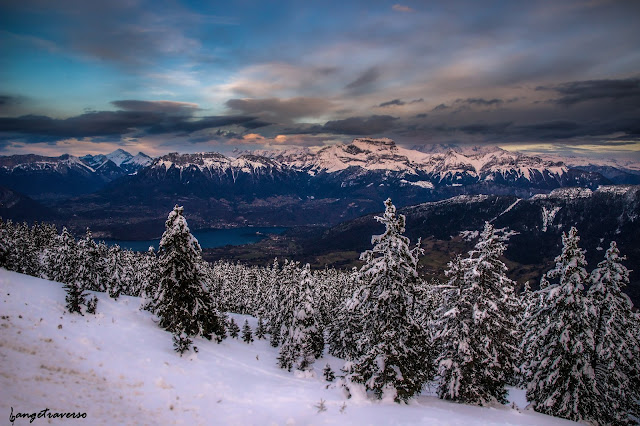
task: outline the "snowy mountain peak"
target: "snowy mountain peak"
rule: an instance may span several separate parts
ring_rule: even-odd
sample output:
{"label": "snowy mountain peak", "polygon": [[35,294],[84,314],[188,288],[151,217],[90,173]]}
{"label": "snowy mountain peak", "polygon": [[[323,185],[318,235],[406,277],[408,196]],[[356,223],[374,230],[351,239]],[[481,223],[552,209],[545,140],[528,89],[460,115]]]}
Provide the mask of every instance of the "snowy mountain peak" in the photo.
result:
{"label": "snowy mountain peak", "polygon": [[112,161],[118,166],[119,166],[124,162],[129,160],[134,157],[129,153],[128,152],[123,150],[124,149],[118,149],[106,155],[106,158]]}
{"label": "snowy mountain peak", "polygon": [[123,163],[140,166],[141,167],[145,167],[150,165],[153,163],[153,159],[149,156],[141,152],[138,153],[138,154],[132,157],[128,160],[123,161]]}

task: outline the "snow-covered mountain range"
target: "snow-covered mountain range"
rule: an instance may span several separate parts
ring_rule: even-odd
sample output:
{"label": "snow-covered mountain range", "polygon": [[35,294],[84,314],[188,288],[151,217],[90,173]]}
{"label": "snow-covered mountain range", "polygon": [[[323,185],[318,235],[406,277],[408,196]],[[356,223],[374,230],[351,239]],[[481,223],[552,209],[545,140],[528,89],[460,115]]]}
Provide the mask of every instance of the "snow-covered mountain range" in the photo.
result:
{"label": "snow-covered mountain range", "polygon": [[150,165],[154,161],[151,157],[141,152],[134,156],[128,152],[121,149],[118,149],[106,155],[99,154],[97,155],[86,155],[80,158],[84,163],[96,169],[103,167],[110,161],[116,166],[127,172],[134,172],[142,168]]}
{"label": "snow-covered mountain range", "polygon": [[[121,149],[105,155],[45,157],[32,155],[0,157],[0,185],[47,203],[58,211],[59,217],[73,217],[78,226],[103,226],[105,233],[112,235],[114,224],[148,222],[148,229],[155,229],[156,222],[163,223],[167,211],[179,202],[195,215],[193,222],[197,227],[223,227],[249,224],[259,226],[331,225],[377,210],[384,199],[391,196],[398,207],[444,199],[465,194],[514,195],[521,198],[548,193],[556,188],[576,187],[594,190],[602,185],[622,183],[640,183],[640,167],[585,164],[573,167],[560,159],[526,155],[489,146],[467,147],[425,145],[406,148],[389,139],[356,138],[350,143],[311,148],[301,148],[270,151],[239,151],[229,156],[213,152],[189,154],[172,153],[153,159],[142,153],[134,156]],[[135,229],[122,229],[121,233],[142,232],[144,226],[135,225]]]}
{"label": "snow-covered mountain range", "polygon": [[50,157],[30,154],[26,155],[0,156],[0,186],[4,186],[37,199],[58,199],[90,193],[101,189],[105,184],[125,175],[134,173],[152,163],[152,158],[141,152],[134,156],[121,149],[106,155],[87,155],[80,157],[65,154],[58,157]]}
{"label": "snow-covered mountain range", "polygon": [[196,154],[171,154],[155,160],[151,167],[169,171],[172,167],[182,170],[196,169],[220,175],[229,172],[233,174],[244,172],[262,174],[264,170],[277,171],[303,172],[313,176],[320,174],[337,174],[346,182],[363,177],[379,174],[382,181],[398,178],[408,184],[430,190],[439,185],[460,186],[484,182],[549,189],[570,185],[592,186],[602,183],[600,177],[574,171],[561,161],[551,161],[504,150],[497,147],[476,147],[468,148],[420,146],[409,149],[397,145],[390,139],[356,138],[349,144],[339,144],[313,149],[308,148],[273,151],[239,151],[235,158],[210,153]]}
{"label": "snow-covered mountain range", "polygon": [[640,164],[628,161],[532,156],[504,150],[494,146],[462,147],[451,145],[423,145],[410,148],[399,146],[389,139],[356,138],[350,144],[338,144],[322,147],[273,150],[238,151],[229,157],[215,152],[192,154],[173,153],[154,159],[141,152],[135,156],[121,149],[105,155],[98,155],[47,157],[35,155],[19,155],[0,157],[0,184],[38,199],[61,198],[93,192],[115,179],[149,168],[154,170],[149,174],[159,177],[164,173],[172,174],[171,169],[179,171],[177,179],[190,183],[199,172],[205,180],[224,180],[227,174],[234,183],[245,174],[254,182],[265,176],[272,178],[279,175],[288,178],[301,172],[311,178],[321,174],[323,182],[333,175],[341,186],[353,186],[355,182],[364,180],[376,186],[394,181],[399,185],[429,190],[444,186],[455,187],[481,184],[533,188],[533,192],[548,191],[558,187],[571,186],[595,187],[604,183],[640,183]]}

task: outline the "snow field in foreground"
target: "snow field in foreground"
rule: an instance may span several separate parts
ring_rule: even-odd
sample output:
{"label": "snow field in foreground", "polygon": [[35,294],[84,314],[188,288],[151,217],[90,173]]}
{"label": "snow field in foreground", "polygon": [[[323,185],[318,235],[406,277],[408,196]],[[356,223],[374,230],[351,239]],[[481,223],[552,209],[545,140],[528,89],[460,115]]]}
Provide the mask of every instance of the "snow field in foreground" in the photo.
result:
{"label": "snow field in foreground", "polygon": [[[51,419],[51,424],[143,424],[302,425],[319,424],[358,425],[405,424],[454,425],[490,425],[494,424],[551,425],[572,424],[567,421],[524,410],[525,402],[523,390],[512,389],[510,398],[521,410],[514,409],[509,406],[477,407],[443,401],[428,393],[414,399],[407,405],[370,400],[356,390],[350,400],[337,384],[325,382],[322,371],[327,362],[338,375],[344,361],[328,355],[315,362],[315,375],[279,369],[277,365],[278,349],[269,346],[268,340],[257,340],[249,346],[240,339],[227,338],[220,344],[202,339],[193,339],[200,352],[188,352],[182,357],[173,351],[171,335],[158,327],[150,313],[139,310],[140,298],[122,296],[116,302],[103,293],[95,293],[99,299],[97,315],[81,315],[65,313],[63,284],[35,278],[0,269],[0,423],[9,424],[10,413],[36,413],[47,408],[53,413],[87,412],[87,419]],[[246,318],[255,332],[257,320],[249,316],[230,314],[241,327]],[[317,407],[321,400],[325,401],[326,411],[320,412]],[[29,424],[29,419],[16,419],[15,425]],[[32,424],[49,424],[47,419],[36,419]]]}

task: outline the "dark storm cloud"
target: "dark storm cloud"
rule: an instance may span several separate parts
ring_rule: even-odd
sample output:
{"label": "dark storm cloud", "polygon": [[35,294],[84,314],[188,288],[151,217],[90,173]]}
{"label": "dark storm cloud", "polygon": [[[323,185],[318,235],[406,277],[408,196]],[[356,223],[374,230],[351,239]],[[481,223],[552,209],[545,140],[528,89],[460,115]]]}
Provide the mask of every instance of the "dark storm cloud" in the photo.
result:
{"label": "dark storm cloud", "polygon": [[504,100],[496,98],[491,99],[477,98],[468,98],[464,99],[460,98],[453,101],[451,105],[447,105],[442,103],[433,108],[432,111],[444,111],[450,109],[456,109],[452,112],[459,112],[462,110],[472,108],[488,108],[501,106],[504,102]]}
{"label": "dark storm cloud", "polygon": [[640,135],[640,123],[637,119],[629,118],[622,118],[618,119],[612,119],[593,122],[585,122],[558,120],[556,121],[542,122],[526,125],[522,125],[514,127],[513,132],[515,135],[529,138],[531,140],[548,140],[565,139],[578,137],[597,136],[604,136],[621,132],[631,136],[635,136]]}
{"label": "dark storm cloud", "polygon": [[236,125],[249,129],[253,129],[269,125],[270,123],[259,121],[254,117],[242,116],[210,116],[192,120],[187,120],[176,117],[165,120],[161,120],[148,129],[148,133],[153,134],[163,134],[181,132],[190,133],[205,129]]}
{"label": "dark storm cloud", "polygon": [[402,106],[406,104],[405,102],[399,99],[395,99],[393,100],[381,103],[377,106],[381,108],[391,106]]}
{"label": "dark storm cloud", "polygon": [[570,82],[552,86],[540,86],[535,89],[539,91],[553,91],[561,95],[561,97],[550,100],[558,105],[570,106],[581,103],[596,100],[610,100],[615,101],[628,100],[636,106],[640,108],[640,78],[629,78],[627,79],[618,79],[578,81]]}
{"label": "dark storm cloud", "polygon": [[157,112],[162,113],[180,115],[191,115],[199,110],[198,105],[192,103],[169,101],[153,101],[131,100],[117,100],[110,103],[121,110],[132,111]]}
{"label": "dark storm cloud", "polygon": [[401,121],[399,118],[386,115],[373,115],[365,117],[351,117],[344,119],[327,121],[324,125],[312,124],[299,124],[294,127],[290,127],[281,129],[280,133],[285,134],[304,134],[309,135],[326,134],[362,136],[379,134],[387,132],[397,127],[397,124]]}
{"label": "dark storm cloud", "polygon": [[259,121],[255,117],[238,115],[224,116],[211,116],[195,118],[187,114],[175,105],[156,110],[157,103],[141,101],[117,101],[113,104],[131,108],[136,105],[140,106],[142,110],[95,111],[64,119],[57,119],[46,116],[34,115],[0,118],[0,137],[4,139],[11,138],[25,139],[31,142],[60,140],[68,138],[78,138],[108,136],[121,136],[137,130],[149,134],[167,134],[179,132],[190,133],[205,129],[235,125],[247,128],[256,128],[268,125],[268,123]]}
{"label": "dark storm cloud", "polygon": [[[629,119],[616,119],[596,122],[586,122],[567,120],[544,121],[523,125],[519,125],[512,122],[480,123],[453,126],[441,124],[417,126],[412,129],[411,134],[434,135],[432,134],[451,135],[461,133],[472,136],[480,136],[489,143],[504,142],[565,140],[575,138],[598,137],[605,137],[607,141],[609,135],[621,132],[630,137],[637,137],[640,133],[640,124],[637,120]],[[473,142],[478,143],[477,138]]]}
{"label": "dark storm cloud", "polygon": [[502,104],[505,102],[501,99],[494,98],[489,100],[481,98],[468,98],[466,99],[460,99],[456,100],[456,103],[465,103],[469,105],[486,107],[491,106],[497,106]]}
{"label": "dark storm cloud", "polygon": [[418,98],[420,99],[414,99],[410,101],[406,102],[400,99],[395,99],[385,102],[383,102],[376,106],[376,108],[381,108],[399,106],[403,106],[409,104],[423,103],[425,99],[421,98]]}
{"label": "dark storm cloud", "polygon": [[382,133],[390,130],[395,127],[398,118],[387,115],[373,115],[368,117],[351,117],[346,119],[329,121],[322,127],[322,132],[350,135],[369,135]]}
{"label": "dark storm cloud", "polygon": [[345,86],[346,90],[352,93],[357,94],[365,93],[371,89],[379,78],[380,76],[380,71],[375,67],[373,67],[368,69],[361,74],[354,80]]}
{"label": "dark storm cloud", "polygon": [[331,106],[331,102],[325,99],[319,98],[298,97],[287,99],[272,98],[262,99],[231,99],[226,102],[226,105],[233,110],[238,111],[244,114],[251,114],[264,115],[268,117],[287,121],[292,119],[304,117],[312,117],[320,115],[328,111]]}

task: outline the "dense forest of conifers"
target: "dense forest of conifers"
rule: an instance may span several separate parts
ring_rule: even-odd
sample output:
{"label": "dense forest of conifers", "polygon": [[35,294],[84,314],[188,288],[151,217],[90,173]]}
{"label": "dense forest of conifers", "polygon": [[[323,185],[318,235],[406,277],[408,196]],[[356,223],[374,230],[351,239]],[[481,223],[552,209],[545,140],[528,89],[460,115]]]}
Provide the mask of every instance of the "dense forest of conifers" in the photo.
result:
{"label": "dense forest of conifers", "polygon": [[[528,399],[535,411],[594,424],[632,424],[640,419],[640,318],[622,289],[628,282],[628,273],[614,241],[602,261],[589,273],[575,227],[563,236],[563,250],[557,256],[555,267],[544,275],[538,292],[526,289],[518,295],[501,258],[507,241],[487,222],[476,245],[467,255],[449,261],[446,282],[423,281],[416,272],[418,259],[425,254],[418,244],[412,247],[404,235],[405,219],[387,199],[385,213],[376,219],[387,227],[384,234],[372,237],[372,249],[362,253],[363,266],[358,270],[310,270],[309,265],[283,260],[264,268],[225,262],[208,263],[202,260],[200,246],[189,230],[182,207],[176,206],[169,215],[158,252],[137,253],[93,241],[90,231],[77,241],[64,227],[60,233],[53,225],[0,222],[0,267],[62,283],[67,291],[66,308],[82,315],[98,311],[97,298],[86,291],[103,292],[114,299],[123,294],[142,297],[141,307],[157,315],[159,326],[171,332],[177,353],[195,349],[192,339],[197,336],[220,342],[229,334],[238,336],[238,326],[226,318],[226,311],[258,317],[257,337],[268,334],[272,346],[279,348],[279,367],[309,370],[325,351],[346,360],[339,377],[346,390],[359,385],[379,398],[390,395],[400,403],[419,393],[427,383],[436,381],[440,398],[479,405],[506,402],[506,385],[526,386]],[[245,337],[250,341],[250,330],[244,330]]]}

